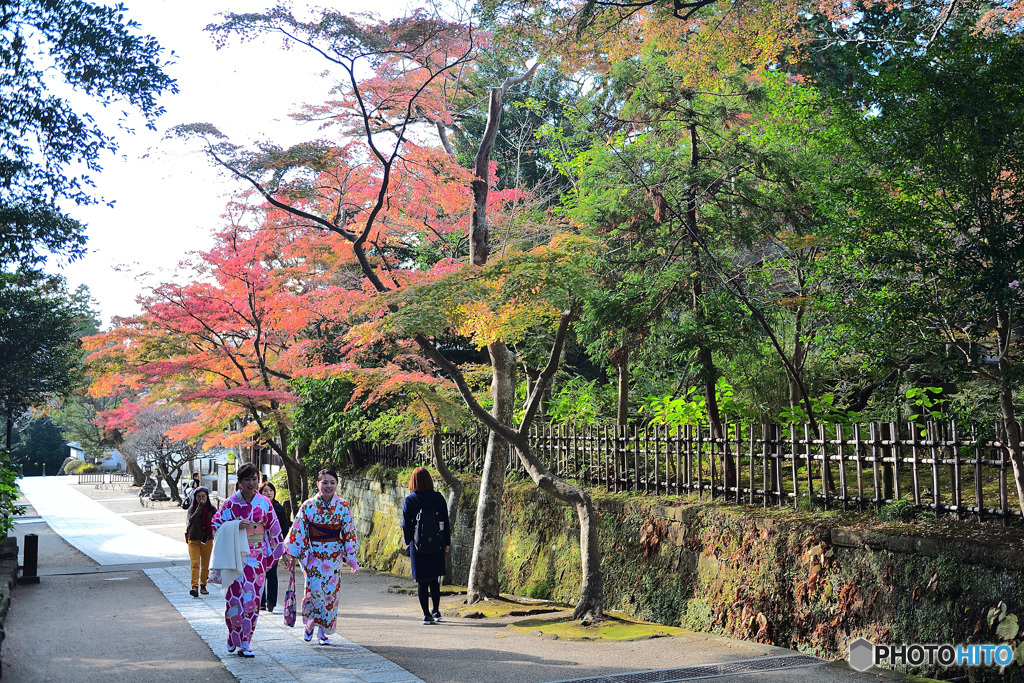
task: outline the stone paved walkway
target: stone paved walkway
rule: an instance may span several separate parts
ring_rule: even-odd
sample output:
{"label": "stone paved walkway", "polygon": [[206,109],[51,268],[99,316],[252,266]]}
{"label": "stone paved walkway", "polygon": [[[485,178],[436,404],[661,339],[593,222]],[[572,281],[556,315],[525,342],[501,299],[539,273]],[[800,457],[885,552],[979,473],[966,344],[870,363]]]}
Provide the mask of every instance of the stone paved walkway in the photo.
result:
{"label": "stone paved walkway", "polygon": [[222,653],[221,657],[230,672],[242,681],[266,682],[297,681],[312,683],[335,681],[342,683],[419,683],[420,679],[393,663],[343,638],[336,633],[331,636],[331,645],[325,646],[303,642],[301,624],[295,627],[284,626],[278,619],[261,618],[257,626],[253,647],[258,657],[250,659],[224,653],[226,645],[226,627],[224,623],[224,598],[218,589],[211,590],[210,595],[194,599],[188,593],[190,576],[188,567],[171,567],[158,569],[147,569],[146,573],[174,606],[215,653]]}

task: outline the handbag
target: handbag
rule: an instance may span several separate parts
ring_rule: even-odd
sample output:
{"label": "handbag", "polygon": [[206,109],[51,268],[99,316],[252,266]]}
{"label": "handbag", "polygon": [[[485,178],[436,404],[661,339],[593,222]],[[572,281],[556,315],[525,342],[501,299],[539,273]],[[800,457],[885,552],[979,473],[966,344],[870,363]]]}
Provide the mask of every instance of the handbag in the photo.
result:
{"label": "handbag", "polygon": [[221,571],[220,569],[210,569],[209,574],[207,582],[211,584],[221,585],[222,582]]}
{"label": "handbag", "polygon": [[294,627],[297,615],[296,610],[295,587],[295,571],[294,567],[290,573],[289,583],[285,593],[283,608],[283,617],[285,625],[290,627]]}

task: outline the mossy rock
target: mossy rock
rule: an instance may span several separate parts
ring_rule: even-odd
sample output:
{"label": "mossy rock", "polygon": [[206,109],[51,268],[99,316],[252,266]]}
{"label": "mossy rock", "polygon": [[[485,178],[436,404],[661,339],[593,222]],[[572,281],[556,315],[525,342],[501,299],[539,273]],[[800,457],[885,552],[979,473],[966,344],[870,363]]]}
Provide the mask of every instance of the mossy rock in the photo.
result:
{"label": "mossy rock", "polygon": [[687,633],[685,629],[629,619],[619,616],[606,616],[606,620],[586,625],[577,620],[572,620],[570,615],[546,619],[538,618],[524,619],[509,625],[509,628],[517,632],[553,639],[576,641],[630,641],[645,640],[654,638],[679,636]]}

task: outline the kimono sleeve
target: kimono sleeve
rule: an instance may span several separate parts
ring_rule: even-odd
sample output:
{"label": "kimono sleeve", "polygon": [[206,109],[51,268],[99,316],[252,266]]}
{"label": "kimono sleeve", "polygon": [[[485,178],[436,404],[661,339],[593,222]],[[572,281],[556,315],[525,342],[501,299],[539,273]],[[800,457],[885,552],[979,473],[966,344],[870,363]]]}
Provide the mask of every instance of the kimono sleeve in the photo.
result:
{"label": "kimono sleeve", "polygon": [[229,498],[224,500],[219,509],[214,515],[212,521],[212,525],[215,533],[225,522],[235,519],[231,506],[231,500]]}
{"label": "kimono sleeve", "polygon": [[308,547],[308,517],[306,511],[307,505],[305,502],[299,509],[296,515],[290,530],[286,544],[286,552],[293,557],[300,557]]}
{"label": "kimono sleeve", "polygon": [[347,504],[342,506],[341,519],[344,545],[344,552],[350,564],[358,557],[359,546],[355,531],[355,527],[352,515]]}

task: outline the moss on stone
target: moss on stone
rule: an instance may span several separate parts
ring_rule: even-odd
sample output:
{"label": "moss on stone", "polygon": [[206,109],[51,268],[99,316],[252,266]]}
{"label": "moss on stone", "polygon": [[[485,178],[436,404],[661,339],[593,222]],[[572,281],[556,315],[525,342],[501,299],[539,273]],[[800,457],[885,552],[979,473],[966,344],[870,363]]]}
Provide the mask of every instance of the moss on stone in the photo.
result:
{"label": "moss on stone", "polygon": [[534,601],[513,596],[500,596],[469,605],[466,600],[449,600],[444,603],[445,609],[443,613],[466,618],[480,618],[495,619],[561,612],[571,614],[565,605],[560,605],[546,601]]}
{"label": "moss on stone", "polygon": [[663,637],[679,636],[688,632],[683,629],[629,619],[619,616],[610,616],[602,621],[587,625],[572,619],[571,615],[552,618],[527,618],[510,624],[509,628],[518,632],[542,636],[555,636],[559,639],[577,641],[632,641]]}

